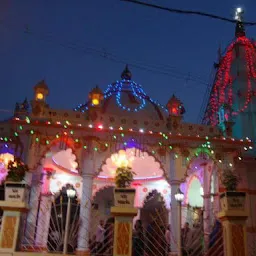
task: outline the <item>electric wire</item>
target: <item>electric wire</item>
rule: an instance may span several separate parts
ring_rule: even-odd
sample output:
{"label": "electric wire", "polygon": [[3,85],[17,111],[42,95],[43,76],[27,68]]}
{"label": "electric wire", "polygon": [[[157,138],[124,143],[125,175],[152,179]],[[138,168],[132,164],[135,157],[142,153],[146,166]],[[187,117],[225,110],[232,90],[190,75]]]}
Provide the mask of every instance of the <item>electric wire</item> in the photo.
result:
{"label": "electric wire", "polygon": [[[120,0],[120,1],[133,3],[136,4],[140,5],[154,8],[166,11],[173,13],[184,14],[191,15],[195,15],[202,16],[214,19],[216,19],[232,23],[237,23],[237,20],[224,17],[217,15],[204,12],[200,11],[195,11],[178,9],[165,7],[154,4],[153,4],[142,2],[135,0]],[[255,26],[256,24],[256,22],[247,22],[243,21],[243,24],[247,26]]]}
{"label": "electric wire", "polygon": [[[169,76],[176,79],[181,80],[191,81],[197,84],[192,86],[198,86],[202,85],[204,86],[208,86],[208,83],[203,79],[198,76],[194,76],[189,73],[180,72],[176,67],[171,67],[167,65],[157,65],[147,64],[139,61],[126,59],[118,56],[110,52],[103,48],[98,48],[92,47],[85,43],[79,44],[75,42],[65,41],[60,41],[55,38],[51,34],[36,33],[32,30],[26,24],[25,29],[23,28],[22,32],[27,35],[48,43],[52,43],[61,46],[61,47],[91,55],[96,55],[100,57],[111,61],[116,63],[127,64],[132,67],[142,70],[158,74]],[[7,28],[11,28],[1,20],[0,24]],[[189,88],[188,84],[185,88]]]}

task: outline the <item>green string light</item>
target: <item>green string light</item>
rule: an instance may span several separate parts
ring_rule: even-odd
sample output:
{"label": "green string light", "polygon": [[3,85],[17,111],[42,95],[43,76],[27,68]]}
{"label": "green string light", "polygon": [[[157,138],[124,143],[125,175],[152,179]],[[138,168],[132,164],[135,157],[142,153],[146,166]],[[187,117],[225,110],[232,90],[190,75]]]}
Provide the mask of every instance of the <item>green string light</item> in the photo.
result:
{"label": "green string light", "polygon": [[26,121],[29,125],[30,124],[30,120],[29,117],[26,117]]}

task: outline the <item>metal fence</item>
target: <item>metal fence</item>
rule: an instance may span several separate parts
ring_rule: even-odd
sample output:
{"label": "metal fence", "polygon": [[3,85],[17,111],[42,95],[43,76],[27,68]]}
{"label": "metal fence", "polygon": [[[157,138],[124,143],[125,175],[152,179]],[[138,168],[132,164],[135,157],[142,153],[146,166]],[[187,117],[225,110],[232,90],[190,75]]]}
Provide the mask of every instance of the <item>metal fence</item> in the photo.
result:
{"label": "metal fence", "polygon": [[247,232],[247,240],[248,252],[248,256],[256,256],[256,233]]}
{"label": "metal fence", "polygon": [[[48,198],[48,200],[40,200],[40,204],[33,202],[29,212],[23,218],[21,223],[18,250],[27,251],[46,251],[54,253],[62,253],[64,248],[68,202],[66,196],[61,194],[57,197],[53,198]],[[142,217],[140,227],[134,229],[133,236],[133,256],[167,256],[172,249],[170,245],[170,240],[177,245],[172,229],[168,230],[168,213],[163,205],[163,209],[157,208],[151,211],[150,219],[144,222]],[[192,256],[224,256],[223,232],[221,223],[215,220],[215,225],[211,228],[209,233],[204,233],[204,223],[202,218],[202,214],[198,209],[188,208],[183,213],[183,223],[188,221],[190,225],[190,240],[182,243],[182,247],[183,255]],[[92,255],[99,256],[109,256],[113,255],[114,219],[109,216],[100,228],[99,224],[102,220],[102,216],[98,210],[94,208],[94,203],[89,200],[85,207],[90,207],[92,211],[90,226],[86,231],[89,235],[87,241]],[[78,233],[80,227],[79,216],[81,205],[75,197],[71,202],[70,224],[68,229],[67,244],[67,253],[74,255],[77,247]],[[248,256],[256,256],[256,233],[247,233],[248,245]],[[242,231],[241,227],[237,227],[237,236],[234,246],[236,246],[238,251],[241,249]],[[0,211],[0,226],[2,217]]]}

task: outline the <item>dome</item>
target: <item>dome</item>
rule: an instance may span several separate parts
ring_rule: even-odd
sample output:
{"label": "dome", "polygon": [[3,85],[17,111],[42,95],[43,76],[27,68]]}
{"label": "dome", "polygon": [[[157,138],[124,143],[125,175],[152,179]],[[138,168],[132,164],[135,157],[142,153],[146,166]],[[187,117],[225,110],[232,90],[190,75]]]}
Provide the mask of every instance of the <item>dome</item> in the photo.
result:
{"label": "dome", "polygon": [[[101,117],[100,118],[103,122],[105,124],[116,126],[116,125],[128,128],[146,128],[150,130],[158,130],[157,128],[162,130],[166,123],[166,119],[168,116],[168,110],[163,106],[158,103],[145,93],[141,85],[131,80],[132,75],[127,66],[123,72],[122,71],[121,79],[109,85],[108,86],[104,93],[104,99],[101,106],[100,113]],[[85,112],[88,110],[89,104],[87,104],[78,106],[76,110],[79,111]]]}

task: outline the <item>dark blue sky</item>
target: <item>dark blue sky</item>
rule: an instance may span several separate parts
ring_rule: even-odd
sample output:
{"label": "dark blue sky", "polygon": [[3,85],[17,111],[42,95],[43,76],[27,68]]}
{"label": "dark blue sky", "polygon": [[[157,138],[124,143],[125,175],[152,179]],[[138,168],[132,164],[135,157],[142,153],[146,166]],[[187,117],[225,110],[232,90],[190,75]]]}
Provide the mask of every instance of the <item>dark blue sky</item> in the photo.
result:
{"label": "dark blue sky", "polygon": [[[144,90],[155,99],[165,105],[171,95],[175,93],[183,101],[187,111],[186,116],[186,121],[196,121],[203,101],[204,95],[217,54],[219,44],[224,49],[234,36],[234,25],[220,21],[202,17],[174,14],[117,0],[15,0],[0,0],[0,16],[3,21],[0,25],[0,83],[2,91],[2,97],[0,102],[1,118],[9,116],[14,107],[16,101],[21,101],[26,97],[31,100],[33,96],[33,87],[38,81],[45,79],[50,89],[48,100],[51,107],[71,109],[87,100],[89,90],[97,84],[103,89],[110,83],[120,78],[125,62],[130,63],[134,81],[143,85]],[[148,2],[175,8],[199,10],[224,16],[232,17],[234,9],[237,5],[245,7],[245,18],[249,21],[255,21],[256,0],[218,0],[214,1],[196,0],[191,1],[187,0],[172,1],[164,0],[157,0]],[[168,75],[139,68],[133,67],[135,63],[143,67],[147,65],[157,67],[157,69],[167,71]],[[255,37],[256,27],[247,28],[247,37]],[[24,33],[26,27],[30,33]],[[108,54],[101,54],[102,49]],[[190,80],[188,73],[195,81]]]}

